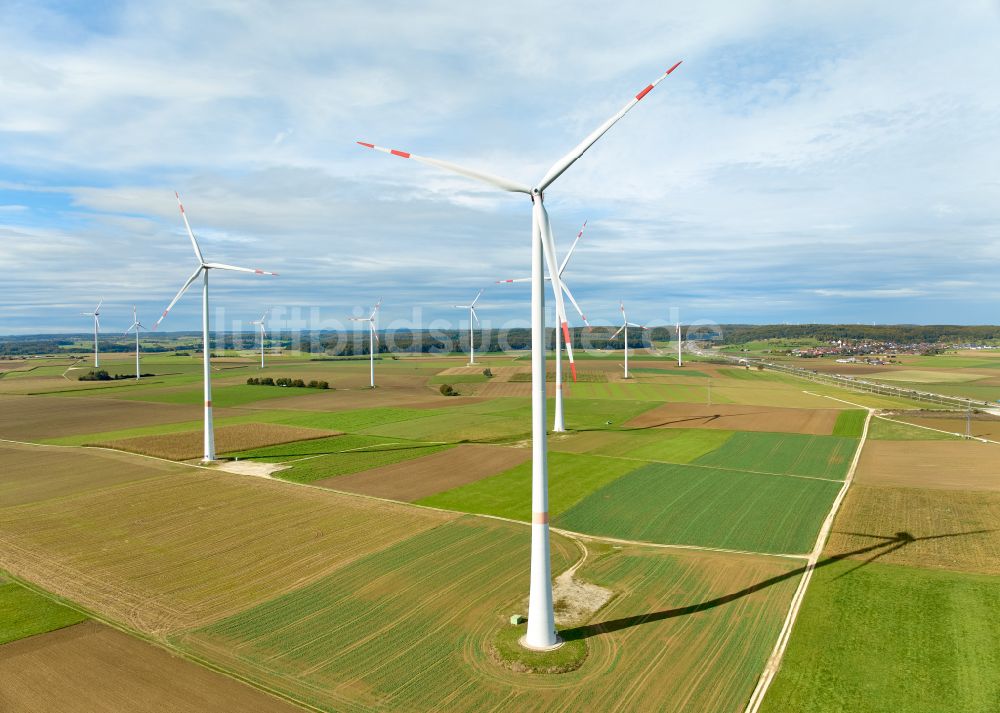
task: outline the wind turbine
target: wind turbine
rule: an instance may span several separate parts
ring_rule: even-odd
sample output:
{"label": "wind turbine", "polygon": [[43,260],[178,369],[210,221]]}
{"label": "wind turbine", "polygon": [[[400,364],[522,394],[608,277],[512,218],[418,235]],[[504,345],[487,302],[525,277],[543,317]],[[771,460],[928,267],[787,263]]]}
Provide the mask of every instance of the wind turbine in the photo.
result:
{"label": "wind turbine", "polygon": [[680,322],[678,316],[678,321],[676,324],[677,350],[677,363],[678,367],[683,367],[682,354],[682,335]]}
{"label": "wind turbine", "polygon": [[96,370],[99,366],[98,340],[100,307],[103,303],[103,298],[101,298],[93,313],[81,313],[81,316],[89,316],[93,317],[94,343],[94,366]]}
{"label": "wind turbine", "polygon": [[456,308],[469,309],[469,315],[470,355],[469,366],[475,365],[474,356],[474,335],[473,318],[478,326],[480,322],[474,308],[484,291],[482,288],[470,305],[455,305]]}
{"label": "wind turbine", "polygon": [[136,380],[140,380],[140,360],[139,337],[140,329],[145,329],[145,326],[138,320],[136,306],[133,304],[133,323],[124,333],[125,337],[130,331],[134,330],[136,338],[136,349],[135,353],[136,363]]}
{"label": "wind turbine", "polygon": [[532,296],[531,300],[532,348],[532,532],[528,624],[524,644],[533,649],[552,649],[560,643],[555,631],[550,560],[548,512],[544,307],[544,283],[542,265],[545,259],[551,277],[558,319],[565,338],[574,380],[575,372],[551,227],[543,203],[545,190],[617,122],[680,64],[679,62],[633,97],[614,115],[597,128],[568,153],[558,160],[533,187],[488,173],[463,167],[447,161],[424,157],[359,141],[361,146],[403,158],[410,159],[483,182],[501,190],[529,195],[532,203],[531,256]]}
{"label": "wind turbine", "polygon": [[382,300],[381,296],[376,303],[369,317],[350,317],[350,321],[368,322],[370,333],[370,384],[371,388],[375,389],[374,374],[374,362],[375,344],[379,341],[377,333],[377,314]]}
{"label": "wind turbine", "polygon": [[644,326],[629,322],[626,316],[623,300],[620,300],[620,310],[623,320],[623,325],[609,339],[609,341],[614,339],[619,334],[624,331],[624,378],[629,379],[628,360],[628,352],[629,348],[628,335],[628,327],[632,326],[646,331],[648,328]]}
{"label": "wind turbine", "polygon": [[[561,354],[563,337],[559,329],[555,329],[555,410],[553,432],[566,432],[565,424],[563,398]],[[559,276],[562,278],[565,269],[588,223],[585,221],[559,268]],[[566,282],[561,279],[562,288],[565,295],[570,301],[586,326],[590,328],[589,323],[572,294]],[[498,284],[528,282],[531,278],[517,278],[498,281]],[[546,276],[546,282],[552,279]]]}
{"label": "wind turbine", "polygon": [[264,325],[264,321],[268,311],[266,308],[258,321],[252,321],[251,324],[259,326],[260,336],[261,366],[260,368],[264,369],[265,348],[264,341],[266,337],[266,333]]}
{"label": "wind turbine", "polygon": [[260,275],[278,275],[274,273],[261,270],[205,261],[199,246],[192,231],[185,211],[178,194],[175,192],[180,212],[198,262],[198,266],[194,273],[187,280],[156,322],[153,328],[155,330],[172,308],[191,285],[200,275],[203,279],[202,296],[203,360],[204,418],[204,461],[214,461],[216,456],[215,450],[211,392],[210,337],[209,306],[209,273],[211,269],[245,272]]}

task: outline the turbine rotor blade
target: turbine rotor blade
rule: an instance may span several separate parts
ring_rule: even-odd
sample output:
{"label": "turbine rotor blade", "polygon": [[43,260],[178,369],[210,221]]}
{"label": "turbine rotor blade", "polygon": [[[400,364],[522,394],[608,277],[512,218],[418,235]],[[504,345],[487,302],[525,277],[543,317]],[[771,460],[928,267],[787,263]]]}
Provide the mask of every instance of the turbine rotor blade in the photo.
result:
{"label": "turbine rotor blade", "polygon": [[540,232],[543,248],[543,252],[550,275],[553,293],[555,298],[558,322],[558,326],[562,331],[567,354],[570,365],[573,382],[577,380],[575,361],[573,357],[571,341],[563,296],[562,284],[558,272],[557,259],[554,242],[547,212],[539,195],[535,200],[533,205],[537,216],[536,223]]}
{"label": "turbine rotor blade", "polygon": [[628,102],[613,116],[606,121],[589,135],[575,147],[553,165],[537,185],[538,190],[543,191],[578,159],[616,123],[657,85],[677,68],[681,62],[677,62],[662,75],[637,94]]}
{"label": "turbine rotor blade", "polygon": [[196,256],[200,263],[204,264],[204,259],[189,223],[184,207],[177,191],[175,191],[175,195],[183,221],[192,244]]}
{"label": "turbine rotor blade", "polygon": [[582,236],[588,222],[585,220],[582,226],[563,261],[559,269],[560,277],[562,275],[574,251]]}
{"label": "turbine rotor blade", "polygon": [[470,306],[470,308],[475,306],[478,301],[482,295],[484,291],[484,289],[480,289],[480,290],[476,297],[472,302]]}
{"label": "turbine rotor blade", "polygon": [[585,316],[572,294],[567,284],[563,280],[562,287],[564,292],[578,313],[585,325],[590,329],[591,326]]}
{"label": "turbine rotor blade", "polygon": [[403,158],[410,159],[447,171],[480,181],[509,192],[531,194],[531,189],[526,185],[488,173],[463,167],[459,165],[446,161],[420,156],[406,152],[382,147],[367,142],[357,141],[360,146]]}
{"label": "turbine rotor blade", "polygon": [[615,339],[625,328],[624,324],[623,326],[618,329],[614,334],[609,337],[609,341]]}
{"label": "turbine rotor blade", "polygon": [[470,308],[471,313],[474,318],[477,325],[480,325],[480,321],[477,314],[474,309],[475,308]]}
{"label": "turbine rotor blade", "polygon": [[279,274],[278,273],[252,268],[248,268],[213,262],[214,263],[203,263],[204,267],[208,268],[244,272],[254,274],[276,276]]}
{"label": "turbine rotor blade", "polygon": [[158,320],[154,323],[153,330],[156,330],[158,326],[167,315],[170,310],[194,281],[199,277],[204,269],[207,269],[201,264],[185,283],[164,311]]}

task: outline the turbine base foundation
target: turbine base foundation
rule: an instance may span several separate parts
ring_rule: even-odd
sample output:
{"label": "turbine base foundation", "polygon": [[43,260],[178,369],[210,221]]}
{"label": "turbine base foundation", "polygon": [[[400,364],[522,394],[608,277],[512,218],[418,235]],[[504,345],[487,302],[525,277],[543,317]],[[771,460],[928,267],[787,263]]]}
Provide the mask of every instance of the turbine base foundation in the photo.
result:
{"label": "turbine base foundation", "polygon": [[544,647],[540,647],[528,644],[526,640],[527,636],[522,636],[518,641],[521,646],[527,650],[541,652],[552,651],[560,648],[567,642],[557,635],[556,638],[556,643],[550,646]]}

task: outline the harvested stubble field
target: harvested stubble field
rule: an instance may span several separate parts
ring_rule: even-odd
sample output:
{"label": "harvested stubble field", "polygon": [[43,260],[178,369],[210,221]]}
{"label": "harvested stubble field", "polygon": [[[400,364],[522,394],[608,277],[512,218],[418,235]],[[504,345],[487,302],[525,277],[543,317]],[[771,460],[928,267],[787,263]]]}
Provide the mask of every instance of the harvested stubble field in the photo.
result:
{"label": "harvested stubble field", "polygon": [[108,451],[0,443],[0,461],[4,465],[0,477],[0,508],[49,499],[69,497],[85,491],[101,489],[143,479],[161,477],[166,474],[183,472],[186,467],[149,459],[138,460],[134,457]]}
{"label": "harvested stubble field", "polygon": [[[97,431],[107,431],[135,427],[197,420],[201,416],[202,408],[167,404],[154,405],[94,397],[85,399],[71,399],[54,397],[0,396],[0,438],[15,440],[28,440],[35,441]],[[224,412],[216,415],[224,416]]]}
{"label": "harvested stubble field", "polygon": [[88,622],[0,647],[0,710],[40,713],[64,713],[68,711],[85,711],[89,713],[118,713],[122,711],[153,710],[166,713],[189,713],[193,711],[216,711],[234,713],[292,713],[301,709],[246,685],[170,654],[164,650],[97,623]]}
{"label": "harvested stubble field", "polygon": [[741,432],[734,434],[716,449],[695,460],[696,464],[731,469],[842,480],[845,476],[858,444],[858,439],[836,436],[818,436],[787,433],[765,433]]}
{"label": "harvested stubble field", "polygon": [[[939,415],[923,414],[916,416],[901,414],[893,416],[893,418],[913,424],[964,435],[967,428],[966,415],[952,412],[945,412]],[[971,432],[974,437],[1000,441],[1000,417],[981,414],[975,414],[971,420]]]}
{"label": "harvested stubble field", "polygon": [[820,526],[841,486],[838,482],[777,475],[767,475],[706,467],[654,463],[636,469],[597,490],[554,519],[555,526],[573,531],[609,537],[665,544],[680,544],[769,553],[806,553],[813,547]]}
{"label": "harvested stubble field", "polygon": [[675,463],[688,463],[720,447],[734,434],[730,431],[701,429],[655,429],[651,430],[585,432],[549,439],[550,448],[554,451],[581,453]]}
{"label": "harvested stubble field", "polygon": [[183,472],[53,500],[0,509],[0,567],[107,616],[153,634],[193,626],[239,610],[320,577],[351,560],[451,519],[452,515],[352,497],[265,479],[234,476],[195,467]]}
{"label": "harvested stubble field", "polygon": [[869,428],[868,439],[873,440],[925,441],[934,440],[960,440],[959,436],[927,429],[892,419],[877,416],[872,418]]}
{"label": "harvested stubble field", "polygon": [[861,561],[878,553],[879,562],[1000,575],[1000,492],[947,491],[909,488],[871,487],[855,484],[850,490],[839,513],[825,551],[831,555],[843,556],[878,545],[883,545],[872,552],[861,552],[854,556]]}
{"label": "harvested stubble field", "polygon": [[780,670],[764,700],[763,712],[809,711],[816,713],[885,713],[943,713],[995,711],[1000,700],[1000,604],[1000,577],[877,563],[863,564],[855,560],[821,561],[806,596]]}
{"label": "harvested stubble field", "polygon": [[[216,451],[221,454],[280,444],[310,440],[337,435],[334,431],[267,423],[248,423],[215,427]],[[203,431],[199,430],[114,440],[85,444],[178,461],[198,458],[203,455]]]}
{"label": "harvested stubble field", "polygon": [[627,422],[626,426],[632,428],[713,428],[738,431],[781,432],[820,435],[831,435],[837,420],[840,409],[803,409],[764,407],[743,405],[711,405],[678,403],[663,405],[645,412]]}
{"label": "harvested stubble field", "polygon": [[[563,632],[566,637],[586,638],[591,653],[579,670],[557,676],[517,674],[492,663],[487,647],[508,614],[522,610],[527,577],[522,556],[528,547],[529,529],[507,523],[465,518],[424,533],[348,565],[327,578],[212,625],[177,637],[181,646],[252,679],[324,709],[343,711],[382,710],[479,710],[621,711],[678,709],[678,701],[691,710],[740,711],[771,648],[797,577],[796,564],[767,558],[688,553],[674,556],[637,548],[608,552],[586,563],[577,575],[617,591],[618,595],[587,624]],[[580,557],[577,548],[563,537],[553,537],[554,572]]]}
{"label": "harvested stubble field", "polygon": [[1000,472],[997,468],[1000,446],[973,441],[904,441],[878,440],[868,442],[862,452],[856,479],[859,484],[959,490],[1000,491]]}
{"label": "harvested stubble field", "polygon": [[528,460],[531,456],[531,449],[481,445],[461,445],[456,447],[421,457],[352,474],[315,481],[315,485],[351,492],[403,501],[415,501],[433,494],[478,481],[514,467]]}

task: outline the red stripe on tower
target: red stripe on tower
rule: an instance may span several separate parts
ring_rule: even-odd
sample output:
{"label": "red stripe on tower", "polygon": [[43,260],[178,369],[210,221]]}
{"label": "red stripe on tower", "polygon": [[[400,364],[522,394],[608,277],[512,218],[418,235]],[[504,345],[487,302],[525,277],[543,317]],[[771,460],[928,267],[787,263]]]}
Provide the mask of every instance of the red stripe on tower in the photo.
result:
{"label": "red stripe on tower", "polygon": [[548,513],[546,512],[535,512],[532,516],[532,524],[548,524],[549,520]]}
{"label": "red stripe on tower", "polygon": [[411,154],[409,153],[392,149],[390,152],[392,154],[404,158],[410,158]]}
{"label": "red stripe on tower", "polygon": [[205,403],[205,407],[207,408],[211,408],[212,407],[212,403],[211,400],[207,400]]}
{"label": "red stripe on tower", "polygon": [[639,101],[655,87],[651,84],[644,89],[635,96],[636,100]]}

